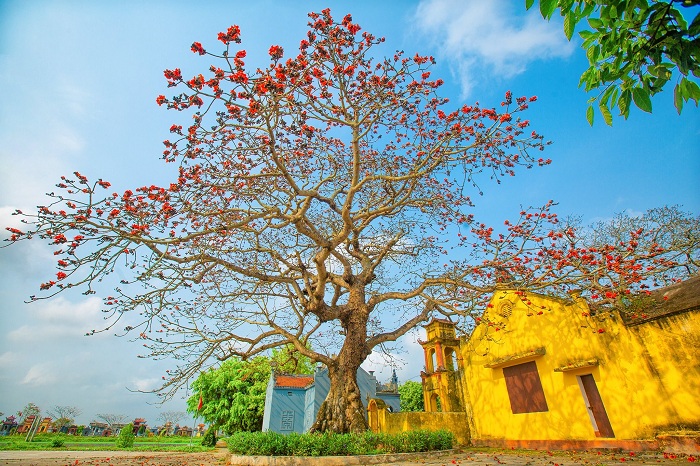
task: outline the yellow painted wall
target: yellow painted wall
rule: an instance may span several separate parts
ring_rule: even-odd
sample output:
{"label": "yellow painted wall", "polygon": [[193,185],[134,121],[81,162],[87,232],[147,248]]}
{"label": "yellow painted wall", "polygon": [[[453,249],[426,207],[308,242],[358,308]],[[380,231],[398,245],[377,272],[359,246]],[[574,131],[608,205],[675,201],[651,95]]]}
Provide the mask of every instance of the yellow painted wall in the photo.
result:
{"label": "yellow painted wall", "polygon": [[386,405],[382,400],[372,399],[368,408],[368,417],[371,431],[392,434],[415,430],[447,430],[453,432],[459,445],[466,445],[470,442],[466,413],[460,412],[407,412],[391,413],[386,409]]}
{"label": "yellow painted wall", "polygon": [[696,430],[700,428],[700,310],[671,316],[628,328],[631,340],[644,351],[641,361],[652,378],[657,379],[659,389],[658,396],[650,397],[653,403],[660,403],[659,408],[670,413],[668,420],[650,421],[651,426],[664,426],[665,421],[671,428],[673,424],[695,425]]}
{"label": "yellow painted wall", "polygon": [[[639,439],[651,437],[655,431],[676,424],[700,424],[700,340],[700,318],[697,310],[632,327],[625,327],[615,312],[592,318],[584,300],[561,300],[530,294],[523,298],[504,290],[495,294],[482,322],[477,327],[469,340],[462,343],[464,398],[468,400],[473,426],[472,438],[527,440],[596,440],[576,375],[589,374],[593,375],[617,439]],[[529,353],[543,347],[545,355],[511,361],[515,365],[532,359],[536,362],[549,410],[545,412],[512,414],[502,368],[488,368],[483,366],[511,357]],[[593,359],[600,361],[599,365],[558,373],[555,368]],[[509,308],[510,316],[506,318],[498,314]]]}

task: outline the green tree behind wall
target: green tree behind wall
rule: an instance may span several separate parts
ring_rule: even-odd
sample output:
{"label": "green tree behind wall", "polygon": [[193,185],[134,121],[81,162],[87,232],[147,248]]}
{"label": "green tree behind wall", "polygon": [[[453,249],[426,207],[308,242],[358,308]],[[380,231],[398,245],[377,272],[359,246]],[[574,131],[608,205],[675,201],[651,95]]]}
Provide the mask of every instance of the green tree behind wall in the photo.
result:
{"label": "green tree behind wall", "polygon": [[[234,358],[224,361],[219,368],[202,372],[192,385],[193,395],[187,400],[187,410],[229,434],[240,431],[261,431],[264,410],[265,392],[271,371],[270,360],[265,357],[258,357],[248,361],[244,361]],[[200,396],[202,400],[202,407],[198,410]]]}
{"label": "green tree behind wall", "polygon": [[424,406],[422,385],[420,382],[412,381],[407,381],[398,388],[400,398],[400,410],[406,412],[420,412],[424,411]]}
{"label": "green tree behind wall", "polygon": [[289,344],[283,347],[272,349],[271,361],[277,372],[292,374],[313,374],[314,370],[312,361],[307,357],[299,353],[292,345]]}

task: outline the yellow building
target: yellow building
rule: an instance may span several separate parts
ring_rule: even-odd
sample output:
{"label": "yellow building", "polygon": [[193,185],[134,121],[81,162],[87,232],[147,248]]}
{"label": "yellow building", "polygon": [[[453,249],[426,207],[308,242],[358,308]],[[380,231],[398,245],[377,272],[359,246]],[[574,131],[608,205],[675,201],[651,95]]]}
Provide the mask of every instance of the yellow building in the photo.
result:
{"label": "yellow building", "polygon": [[422,373],[426,411],[464,412],[464,427],[473,444],[481,445],[547,448],[628,447],[630,440],[654,440],[658,434],[685,429],[700,430],[700,276],[660,290],[634,304],[637,311],[623,314],[615,310],[591,308],[583,298],[573,294],[568,300],[511,290],[497,291],[470,337],[457,338],[452,322],[437,319],[426,325],[427,341],[422,342],[426,356],[426,370]]}

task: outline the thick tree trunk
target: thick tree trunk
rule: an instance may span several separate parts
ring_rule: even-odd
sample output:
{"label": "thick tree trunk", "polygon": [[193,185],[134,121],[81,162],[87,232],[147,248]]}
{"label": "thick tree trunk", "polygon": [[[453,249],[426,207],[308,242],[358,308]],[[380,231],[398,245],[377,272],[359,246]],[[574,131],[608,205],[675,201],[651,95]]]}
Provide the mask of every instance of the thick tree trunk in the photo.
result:
{"label": "thick tree trunk", "polygon": [[358,306],[352,311],[348,311],[341,320],[345,331],[345,339],[342,349],[332,365],[328,367],[330,383],[329,393],[320,407],[311,430],[313,432],[333,432],[338,433],[363,432],[368,429],[365,410],[357,380],[357,372],[361,364],[369,354],[366,342],[367,328],[367,317],[369,313],[364,307]]}
{"label": "thick tree trunk", "polygon": [[311,429],[312,432],[333,432],[337,433],[360,432],[366,431],[368,426],[365,416],[365,409],[363,404],[359,387],[357,383],[357,369],[359,365],[350,367],[339,367],[334,370],[329,370],[330,388],[328,395],[322,404],[317,414],[315,422]]}

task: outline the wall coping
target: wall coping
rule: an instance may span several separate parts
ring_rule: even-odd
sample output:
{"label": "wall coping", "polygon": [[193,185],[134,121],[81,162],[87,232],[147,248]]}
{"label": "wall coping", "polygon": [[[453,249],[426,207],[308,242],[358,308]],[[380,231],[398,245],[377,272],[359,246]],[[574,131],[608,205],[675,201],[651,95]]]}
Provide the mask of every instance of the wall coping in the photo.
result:
{"label": "wall coping", "polygon": [[523,362],[527,360],[536,358],[545,355],[546,353],[545,347],[541,347],[525,352],[515,354],[500,358],[495,359],[491,362],[483,365],[486,368],[496,369],[498,368]]}

